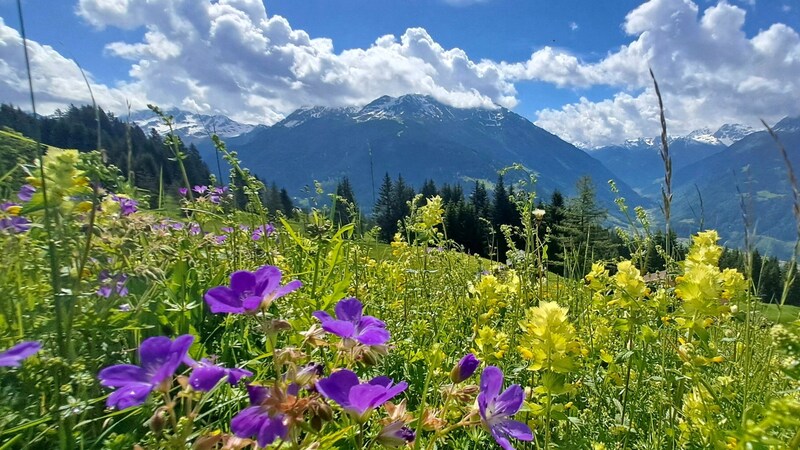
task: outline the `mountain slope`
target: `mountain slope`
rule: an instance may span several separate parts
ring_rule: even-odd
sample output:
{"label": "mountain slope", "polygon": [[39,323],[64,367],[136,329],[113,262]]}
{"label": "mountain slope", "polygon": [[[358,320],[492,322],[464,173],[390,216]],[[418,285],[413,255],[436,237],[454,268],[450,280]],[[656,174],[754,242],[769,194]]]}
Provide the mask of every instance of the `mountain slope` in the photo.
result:
{"label": "mountain slope", "polygon": [[[782,257],[788,257],[796,237],[796,226],[792,211],[792,191],[788,178],[786,166],[774,140],[767,131],[760,131],[748,135],[733,144],[724,152],[716,154],[676,171],[673,181],[675,196],[673,207],[676,229],[684,234],[696,231],[702,223],[703,227],[717,229],[729,245],[740,246],[744,244],[744,213],[752,224],[757,237],[756,243],[762,251]],[[774,128],[795,169],[800,168],[800,117],[782,119]]]}
{"label": "mountain slope", "polygon": [[[294,192],[318,179],[331,190],[338,179],[347,175],[363,208],[372,208],[381,178],[387,172],[393,177],[400,173],[411,185],[418,186],[427,178],[439,183],[469,183],[476,178],[494,182],[500,169],[518,162],[538,175],[537,191],[544,196],[556,189],[568,194],[574,193],[575,182],[583,175],[590,175],[597,187],[598,198],[611,210],[614,198],[604,183],[615,176],[598,161],[572,145],[536,126],[526,119],[506,109],[464,109],[447,106],[428,96],[406,95],[396,98],[384,96],[361,108],[302,108],[271,127],[258,127],[250,133],[228,140],[228,147],[237,151],[244,164],[261,177],[287,187]],[[619,183],[621,194],[637,205],[645,202],[624,183]]]}
{"label": "mountain slope", "polygon": [[[590,155],[599,160],[638,192],[643,195],[660,199],[660,191],[664,178],[664,165],[660,155],[662,139],[658,138],[631,140],[622,145],[608,146],[589,151]],[[725,150],[728,143],[747,134],[747,128],[739,125],[725,125],[714,133],[707,129],[697,130],[686,136],[669,138],[668,143],[674,171],[676,172],[705,158]]]}

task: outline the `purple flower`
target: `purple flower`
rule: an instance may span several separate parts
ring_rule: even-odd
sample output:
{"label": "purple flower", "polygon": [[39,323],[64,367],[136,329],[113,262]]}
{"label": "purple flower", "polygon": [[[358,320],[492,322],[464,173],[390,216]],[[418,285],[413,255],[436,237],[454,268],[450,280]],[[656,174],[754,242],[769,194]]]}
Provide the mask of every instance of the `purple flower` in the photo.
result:
{"label": "purple flower", "polygon": [[202,230],[201,229],[200,225],[196,223],[192,223],[190,224],[189,233],[191,235],[196,235],[200,234]]}
{"label": "purple flower", "polygon": [[260,386],[247,385],[251,406],[238,413],[231,421],[231,430],[237,437],[248,438],[255,436],[260,447],[265,447],[279,438],[284,439],[288,436],[288,428],[283,414],[273,412],[266,404],[270,394],[267,389]]}
{"label": "purple flower", "polygon": [[219,187],[215,187],[213,190],[214,193],[218,195],[222,195],[226,193],[228,191],[228,187],[226,186],[223,186]]}
{"label": "purple flower", "polygon": [[214,237],[215,243],[219,245],[224,244],[227,239],[228,236],[224,235],[218,235]]}
{"label": "purple flower", "polygon": [[231,233],[233,233],[234,229],[231,227],[222,227],[221,230],[222,232],[230,234]]}
{"label": "purple flower", "polygon": [[261,307],[268,307],[272,301],[296,290],[303,286],[299,280],[292,281],[284,285],[280,285],[282,275],[280,269],[274,266],[263,266],[254,272],[244,271],[238,271],[233,273],[230,278],[230,287],[224,286],[218,286],[211,289],[203,297],[213,313],[234,313],[238,314],[255,312]]}
{"label": "purple flower", "polygon": [[41,343],[34,341],[24,341],[17,344],[4,352],[0,353],[0,366],[13,367],[20,367],[21,361],[33,355],[41,349]]}
{"label": "purple flower", "polygon": [[470,353],[465,355],[453,369],[450,375],[452,381],[457,384],[466,380],[475,372],[480,363],[480,361],[476,358],[474,354]]}
{"label": "purple flower", "polygon": [[108,407],[116,407],[120,409],[124,409],[142,404],[153,389],[171,378],[180,364],[185,360],[194,338],[190,335],[183,335],[178,337],[173,341],[163,336],[149,338],[143,341],[139,349],[139,357],[141,366],[126,364],[114,365],[101,370],[98,376],[103,386],[117,388],[108,398],[106,403]]}
{"label": "purple flower", "polygon": [[107,270],[102,270],[98,277],[101,285],[96,294],[108,299],[111,295],[115,293],[122,297],[126,296],[128,294],[128,290],[126,286],[127,279],[127,275],[121,274],[112,277]]}
{"label": "purple flower", "polygon": [[323,330],[346,339],[353,339],[365,345],[384,345],[389,339],[391,334],[385,329],[386,323],[372,316],[362,316],[363,305],[357,298],[348,298],[338,302],[335,308],[336,319],[332,318],[326,311],[316,311],[312,315],[321,321]]}
{"label": "purple flower", "polygon": [[507,388],[504,392],[500,393],[503,382],[503,372],[495,366],[489,366],[481,373],[480,390],[477,400],[482,423],[490,432],[497,443],[505,450],[513,450],[509,437],[525,441],[530,441],[534,438],[532,432],[526,424],[509,418],[519,410],[524,400],[524,393],[520,385],[516,384]]}
{"label": "purple flower", "polygon": [[23,217],[15,216],[0,219],[0,231],[7,231],[12,234],[17,234],[25,232],[30,229],[30,221]]}
{"label": "purple flower", "polygon": [[269,224],[263,225],[255,228],[251,236],[254,241],[260,240],[264,235],[269,236],[275,232],[275,228],[273,224]]}
{"label": "purple flower", "polygon": [[182,187],[178,189],[179,194],[184,197],[188,194],[188,188],[184,187]]}
{"label": "purple flower", "polygon": [[222,378],[227,377],[227,382],[235,386],[241,378],[253,376],[252,372],[244,369],[236,368],[231,369],[216,365],[207,359],[203,358],[198,362],[191,361],[190,363],[194,368],[189,378],[189,383],[195,391],[209,392]]}
{"label": "purple flower", "polygon": [[17,195],[20,200],[24,202],[27,202],[31,200],[36,190],[36,188],[29,184],[24,184],[20,189]]}
{"label": "purple flower", "polygon": [[113,200],[119,203],[120,207],[120,214],[123,216],[127,216],[134,213],[138,210],[138,201],[127,197],[112,195]]}
{"label": "purple flower", "polygon": [[201,195],[207,192],[208,191],[208,187],[207,186],[203,186],[197,185],[193,187],[193,191],[196,192]]}
{"label": "purple flower", "polygon": [[361,383],[355,373],[345,368],[334,373],[327,378],[322,379],[316,383],[317,390],[325,397],[336,402],[346,411],[354,415],[361,420],[365,420],[372,411],[405,390],[408,386],[406,382],[401,382],[395,385],[392,380],[384,376],[377,377],[366,383]]}
{"label": "purple flower", "polygon": [[388,448],[397,448],[402,447],[415,440],[415,432],[401,421],[396,421],[387,425],[382,429],[377,437],[377,442]]}

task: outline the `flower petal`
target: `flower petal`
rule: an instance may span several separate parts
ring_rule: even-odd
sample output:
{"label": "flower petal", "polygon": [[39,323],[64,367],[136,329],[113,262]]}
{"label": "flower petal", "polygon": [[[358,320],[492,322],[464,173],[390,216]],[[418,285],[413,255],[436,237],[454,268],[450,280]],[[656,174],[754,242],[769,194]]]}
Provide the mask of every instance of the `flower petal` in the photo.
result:
{"label": "flower petal", "polygon": [[159,370],[164,363],[169,359],[172,342],[168,337],[162,336],[146,338],[140,345],[139,350],[140,365],[148,375],[152,375]]}
{"label": "flower petal", "polygon": [[257,270],[254,274],[256,282],[253,292],[256,295],[263,298],[276,290],[280,283],[282,275],[280,269],[274,266],[263,266]]}
{"label": "flower petal", "polygon": [[258,433],[265,421],[269,421],[269,417],[263,409],[259,406],[251,406],[239,412],[231,421],[231,431],[237,436],[241,438],[250,438]]}
{"label": "flower petal", "polygon": [[300,288],[304,285],[301,281],[297,280],[293,280],[285,285],[280,287],[273,292],[269,297],[273,300],[284,296]]}
{"label": "flower petal", "polygon": [[332,319],[322,323],[322,328],[326,331],[330,333],[334,334],[343,338],[353,338],[355,333],[355,327],[352,322]]}
{"label": "flower petal", "polygon": [[259,385],[252,384],[248,384],[246,387],[248,392],[248,395],[251,405],[259,405],[263,403],[269,396],[269,391],[266,387]]}
{"label": "flower petal", "polygon": [[208,305],[212,313],[236,313],[240,314],[244,312],[242,301],[236,293],[228,287],[222,286],[211,288],[204,296],[204,300]]}
{"label": "flower petal", "polygon": [[120,387],[107,398],[106,405],[109,407],[115,407],[122,410],[131,407],[140,405],[145,402],[147,398],[154,386],[149,383],[140,383],[130,383]]}
{"label": "flower petal", "polygon": [[347,298],[339,301],[335,307],[335,311],[337,319],[349,321],[358,324],[362,318],[363,304],[356,298]]}
{"label": "flower petal", "polygon": [[515,414],[520,408],[524,399],[524,392],[520,385],[516,384],[509,387],[501,394],[496,398],[494,412],[494,416],[509,416]]}
{"label": "flower petal", "polygon": [[209,363],[195,368],[190,375],[189,382],[193,389],[200,391],[207,392],[214,388],[214,387],[222,378],[226,376],[228,371],[225,368]]}
{"label": "flower petal", "polygon": [[372,316],[363,316],[358,323],[359,328],[365,328],[370,326],[374,326],[382,328],[386,328],[386,323]]}
{"label": "flower petal", "polygon": [[341,405],[347,410],[355,412],[357,415],[362,416],[368,411],[382,404],[381,399],[386,396],[386,387],[377,385],[367,384],[361,384],[352,388],[349,393],[349,398],[348,405]]}
{"label": "flower petal", "polygon": [[33,355],[41,349],[41,343],[34,341],[23,341],[13,346],[4,352],[0,354],[0,366],[19,366],[21,361],[26,358]]}
{"label": "flower petal", "polygon": [[121,364],[108,367],[103,369],[99,372],[98,377],[102,386],[111,387],[119,387],[134,383],[147,383],[148,379],[146,372],[141,367],[127,364]]}
{"label": "flower petal", "polygon": [[514,448],[511,444],[508,438],[499,427],[493,426],[489,430],[492,436],[498,445],[505,450],[514,450]]}
{"label": "flower petal", "polygon": [[257,437],[257,441],[260,447],[265,447],[273,442],[278,438],[284,439],[288,433],[288,429],[284,423],[282,414],[277,416],[267,418],[267,420],[263,422]]}
{"label": "flower petal", "polygon": [[194,336],[190,335],[182,335],[170,342],[168,359],[161,364],[154,373],[145,367],[151,377],[149,381],[156,385],[173,376],[178,367],[187,357],[188,351],[194,340]]}
{"label": "flower petal", "polygon": [[254,273],[247,271],[237,271],[230,275],[230,288],[232,291],[240,296],[246,292],[254,292],[256,284],[256,276]]}
{"label": "flower petal", "polygon": [[522,441],[529,441],[533,440],[533,434],[529,426],[519,421],[511,419],[505,419],[495,424],[495,427],[499,428],[506,435]]}
{"label": "flower petal", "polygon": [[365,345],[382,345],[389,341],[390,337],[389,331],[384,328],[372,327],[367,327],[367,328],[360,330],[355,337],[356,340]]}
{"label": "flower petal", "polygon": [[493,404],[502,387],[503,379],[503,374],[501,370],[494,366],[487,366],[482,373],[480,383],[480,392],[477,398],[480,412],[483,419],[486,419],[487,410],[491,404]]}
{"label": "flower petal", "polygon": [[317,390],[325,397],[334,401],[344,407],[349,406],[349,396],[351,389],[359,384],[359,379],[355,373],[347,369],[343,369],[332,374],[327,378],[319,380],[316,384]]}

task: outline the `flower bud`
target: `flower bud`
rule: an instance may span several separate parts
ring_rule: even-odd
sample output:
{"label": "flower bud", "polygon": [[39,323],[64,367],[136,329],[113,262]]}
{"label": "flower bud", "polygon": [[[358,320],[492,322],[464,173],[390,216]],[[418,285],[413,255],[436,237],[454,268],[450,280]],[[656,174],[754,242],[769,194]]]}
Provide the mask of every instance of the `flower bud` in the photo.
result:
{"label": "flower bud", "polygon": [[403,422],[397,421],[384,427],[379,434],[376,441],[388,448],[398,448],[406,445],[406,444],[414,441],[416,436],[414,431],[408,427]]}
{"label": "flower bud", "polygon": [[476,358],[474,354],[471,353],[466,355],[455,365],[450,374],[451,381],[456,384],[468,379],[475,371],[481,362]]}

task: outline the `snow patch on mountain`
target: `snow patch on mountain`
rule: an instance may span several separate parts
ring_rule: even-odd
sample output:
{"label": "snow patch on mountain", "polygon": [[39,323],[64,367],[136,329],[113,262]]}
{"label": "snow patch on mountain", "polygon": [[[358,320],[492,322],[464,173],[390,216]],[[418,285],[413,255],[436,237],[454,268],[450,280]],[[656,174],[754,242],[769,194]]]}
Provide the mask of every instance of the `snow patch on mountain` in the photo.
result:
{"label": "snow patch on mountain", "polygon": [[[221,138],[228,138],[238,136],[251,131],[256,125],[237,122],[223,115],[206,115],[187,112],[176,109],[164,111],[164,114],[173,116],[172,128],[183,140],[191,141],[207,138],[212,134],[216,134]],[[163,136],[169,133],[169,127],[155,114],[148,110],[132,113],[131,120],[144,130],[154,129]]]}
{"label": "snow patch on mountain", "polygon": [[749,126],[738,124],[725,124],[712,134],[716,138],[721,141],[724,145],[729,146],[745,137],[746,136],[756,131],[755,129]]}

